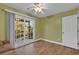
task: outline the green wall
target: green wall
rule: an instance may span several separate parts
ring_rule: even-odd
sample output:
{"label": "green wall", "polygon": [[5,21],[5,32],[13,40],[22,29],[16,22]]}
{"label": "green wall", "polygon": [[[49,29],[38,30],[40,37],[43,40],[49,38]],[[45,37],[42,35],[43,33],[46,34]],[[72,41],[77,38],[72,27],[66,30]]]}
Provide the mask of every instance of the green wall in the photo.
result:
{"label": "green wall", "polygon": [[79,9],[77,9],[79,8],[75,9],[65,12],[60,13],[53,15],[42,18],[38,18],[30,14],[23,12],[20,10],[9,7],[3,4],[0,4],[0,40],[3,41],[7,40],[7,39],[6,35],[7,37],[6,25],[5,12],[4,13],[3,9],[7,9],[17,12],[27,15],[28,15],[35,18],[35,24],[36,22],[35,27],[35,37],[36,39],[41,38],[42,38],[54,41],[62,42],[62,38],[60,37],[62,37],[61,33],[62,29],[62,25],[61,21],[62,23],[62,18],[63,16],[67,16],[71,15],[76,14]]}
{"label": "green wall", "polygon": [[59,13],[55,15],[50,16],[43,18],[41,18],[41,22],[42,26],[41,31],[42,31],[41,38],[42,38],[54,41],[61,42],[62,42],[62,32],[61,34],[62,30],[62,18],[63,16],[67,16],[72,15],[77,13],[78,9],[74,9],[66,12],[60,13]]}
{"label": "green wall", "polygon": [[36,19],[35,23],[36,21],[35,25],[35,29],[36,27],[35,32],[35,38],[37,39],[41,38],[40,34],[41,36],[41,20],[40,19]]}
{"label": "green wall", "polygon": [[5,40],[5,35],[6,37],[5,33],[6,35],[5,30],[5,19],[4,21],[5,17],[4,14],[5,16],[4,11],[3,13],[1,9],[0,11],[0,40],[3,41]]}
{"label": "green wall", "polygon": [[36,25],[35,30],[36,38],[35,36],[36,39],[40,37],[40,33],[39,35],[40,31],[39,29],[40,27],[40,22],[39,18],[36,17],[30,14],[23,12],[20,10],[9,7],[3,4],[0,4],[0,41],[6,41],[7,39],[7,34],[6,25],[6,21],[4,9],[7,9],[17,12],[30,16],[35,18]]}

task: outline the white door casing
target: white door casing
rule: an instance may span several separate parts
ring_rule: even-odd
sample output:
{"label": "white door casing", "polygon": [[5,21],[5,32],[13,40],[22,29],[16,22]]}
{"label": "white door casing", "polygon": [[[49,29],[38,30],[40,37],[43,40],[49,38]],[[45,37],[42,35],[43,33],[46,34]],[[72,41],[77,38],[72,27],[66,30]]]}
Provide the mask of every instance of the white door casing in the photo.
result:
{"label": "white door casing", "polygon": [[62,18],[62,41],[64,45],[69,47],[76,48],[77,48],[77,15],[73,15],[71,16],[67,16]]}

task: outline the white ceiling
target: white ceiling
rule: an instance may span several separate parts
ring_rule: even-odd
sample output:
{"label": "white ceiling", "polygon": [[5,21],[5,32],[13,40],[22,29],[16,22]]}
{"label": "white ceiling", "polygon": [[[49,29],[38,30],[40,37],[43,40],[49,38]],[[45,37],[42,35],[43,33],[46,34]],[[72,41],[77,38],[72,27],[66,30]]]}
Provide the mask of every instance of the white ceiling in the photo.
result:
{"label": "white ceiling", "polygon": [[33,3],[6,3],[6,5],[7,5],[14,8],[22,10],[35,16],[39,17],[43,17],[53,15],[58,13],[67,11],[72,9],[77,8],[79,7],[79,3],[42,3],[43,5],[46,9],[42,10],[44,11],[44,14],[40,13],[36,13],[31,9],[27,9],[30,7],[31,8]]}

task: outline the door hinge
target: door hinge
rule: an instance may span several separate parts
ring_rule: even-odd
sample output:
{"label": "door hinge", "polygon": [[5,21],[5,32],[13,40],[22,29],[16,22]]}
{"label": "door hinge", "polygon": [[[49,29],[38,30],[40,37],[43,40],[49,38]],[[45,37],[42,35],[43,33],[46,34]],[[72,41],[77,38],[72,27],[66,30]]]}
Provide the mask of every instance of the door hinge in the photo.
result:
{"label": "door hinge", "polygon": [[79,17],[76,18],[79,19]]}

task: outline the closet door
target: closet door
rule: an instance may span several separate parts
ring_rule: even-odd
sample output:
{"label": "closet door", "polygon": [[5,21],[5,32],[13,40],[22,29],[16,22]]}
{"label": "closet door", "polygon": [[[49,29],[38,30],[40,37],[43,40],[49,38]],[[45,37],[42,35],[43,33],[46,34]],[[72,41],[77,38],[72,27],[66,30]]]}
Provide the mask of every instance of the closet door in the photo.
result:
{"label": "closet door", "polygon": [[15,15],[15,47],[19,47],[23,45],[24,45],[24,38],[25,40],[24,35],[24,18],[23,17],[19,15]]}
{"label": "closet door", "polygon": [[33,31],[34,27],[34,23],[33,19],[31,19],[21,15],[15,15],[15,48],[25,45],[29,43],[33,42],[34,36],[34,29]]}
{"label": "closet door", "polygon": [[77,15],[73,15],[71,16],[67,16],[62,18],[62,41],[64,45],[69,47],[76,48],[77,48]]}
{"label": "closet door", "polygon": [[27,18],[26,17],[25,22],[24,26],[25,24],[24,29],[25,27],[24,32],[25,36],[24,34],[25,42],[24,40],[25,44],[27,41],[28,43],[33,41],[35,39],[34,36],[34,23],[33,19]]}

